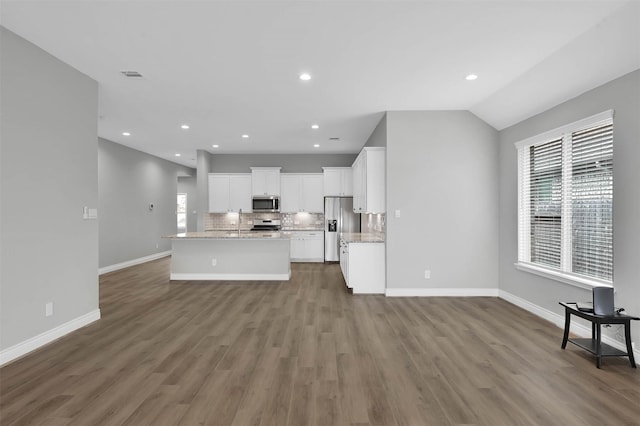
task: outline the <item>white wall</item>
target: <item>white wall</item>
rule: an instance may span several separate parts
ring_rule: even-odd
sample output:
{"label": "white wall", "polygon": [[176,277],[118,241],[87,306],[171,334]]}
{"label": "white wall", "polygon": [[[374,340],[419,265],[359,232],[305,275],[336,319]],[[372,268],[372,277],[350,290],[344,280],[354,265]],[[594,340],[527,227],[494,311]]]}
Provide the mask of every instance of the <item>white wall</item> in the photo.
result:
{"label": "white wall", "polygon": [[[97,115],[98,87],[96,82],[6,29],[0,26],[0,85],[2,90],[0,123],[1,161],[0,174],[1,196],[0,364],[80,326],[99,318],[98,301],[98,220],[82,220],[83,206],[98,208],[97,143]],[[53,302],[53,316],[45,317],[46,302]]]}
{"label": "white wall", "polygon": [[[517,156],[515,142],[609,109],[615,109],[614,126],[614,274],[615,302],[617,306],[623,306],[630,314],[640,315],[640,198],[640,69],[610,82],[500,132],[500,289],[558,315],[564,315],[559,301],[587,301],[591,299],[590,291],[514,269],[514,264],[517,260]],[[634,324],[632,339],[640,342],[640,328]]]}
{"label": "white wall", "polygon": [[[425,295],[451,295],[498,294],[498,153],[497,132],[468,111],[424,111],[394,112],[386,114],[387,178],[387,289],[414,289],[406,294]],[[431,270],[431,279],[425,279],[425,269]],[[400,210],[400,218],[395,218],[395,210]]]}
{"label": "white wall", "polygon": [[[110,270],[112,266],[156,255],[171,250],[171,241],[161,237],[176,233],[176,200],[178,176],[195,175],[194,170],[104,139],[99,139],[98,148],[99,200],[100,209],[99,232],[99,266]],[[153,210],[148,209],[151,203],[155,204]]]}

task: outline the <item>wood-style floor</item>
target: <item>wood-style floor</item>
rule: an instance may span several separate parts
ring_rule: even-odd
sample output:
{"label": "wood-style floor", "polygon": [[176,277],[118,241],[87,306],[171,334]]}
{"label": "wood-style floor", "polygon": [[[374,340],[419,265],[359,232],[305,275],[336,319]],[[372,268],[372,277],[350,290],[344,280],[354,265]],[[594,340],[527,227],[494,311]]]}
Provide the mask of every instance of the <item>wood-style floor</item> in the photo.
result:
{"label": "wood-style floor", "polygon": [[591,355],[572,345],[561,351],[562,330],[498,298],[392,298],[348,295],[337,264],[295,264],[290,282],[269,283],[223,282],[168,282],[168,258],[102,276],[100,282],[101,320],[0,369],[0,425],[38,425],[320,425],[640,425],[640,369],[630,369],[627,358],[606,358],[602,369],[598,370]]}

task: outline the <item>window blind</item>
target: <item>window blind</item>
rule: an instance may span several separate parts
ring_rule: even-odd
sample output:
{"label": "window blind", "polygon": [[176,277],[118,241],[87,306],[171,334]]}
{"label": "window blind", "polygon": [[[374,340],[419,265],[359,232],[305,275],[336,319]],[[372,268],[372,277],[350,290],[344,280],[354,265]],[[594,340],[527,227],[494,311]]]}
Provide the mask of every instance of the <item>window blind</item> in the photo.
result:
{"label": "window blind", "polygon": [[613,111],[603,113],[517,143],[518,153],[518,259],[520,263],[531,264],[544,269],[582,276],[608,283],[613,282]]}
{"label": "window blind", "polygon": [[606,124],[572,133],[572,170],[571,193],[572,215],[572,272],[611,281],[613,276],[613,124]]}

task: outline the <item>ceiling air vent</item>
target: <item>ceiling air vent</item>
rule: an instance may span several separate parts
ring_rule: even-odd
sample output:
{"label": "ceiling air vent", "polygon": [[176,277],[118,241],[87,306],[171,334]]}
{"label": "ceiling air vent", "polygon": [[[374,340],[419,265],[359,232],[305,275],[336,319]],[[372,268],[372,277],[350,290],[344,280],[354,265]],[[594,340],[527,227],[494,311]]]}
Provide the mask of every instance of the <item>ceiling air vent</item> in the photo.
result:
{"label": "ceiling air vent", "polygon": [[338,137],[332,137],[328,139],[331,141],[338,141],[341,139]]}
{"label": "ceiling air vent", "polygon": [[121,72],[125,77],[130,78],[139,78],[144,77],[139,72],[132,70],[124,70],[126,71],[121,71]]}

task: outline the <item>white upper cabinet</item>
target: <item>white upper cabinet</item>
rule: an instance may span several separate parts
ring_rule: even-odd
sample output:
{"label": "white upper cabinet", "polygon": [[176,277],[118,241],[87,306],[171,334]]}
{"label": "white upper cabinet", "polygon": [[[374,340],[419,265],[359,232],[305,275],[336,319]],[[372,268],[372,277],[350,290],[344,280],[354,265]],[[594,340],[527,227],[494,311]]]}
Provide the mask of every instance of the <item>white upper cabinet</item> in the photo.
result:
{"label": "white upper cabinet", "polygon": [[325,196],[353,196],[353,171],[351,167],[323,167],[324,193]]}
{"label": "white upper cabinet", "polygon": [[209,194],[209,212],[215,213],[238,212],[241,208],[243,212],[251,212],[251,183],[252,179],[250,174],[208,174]]}
{"label": "white upper cabinet", "polygon": [[280,183],[281,185],[280,173],[281,167],[251,167],[252,173],[251,172],[252,180],[252,195],[257,196],[265,195],[274,196],[280,196],[281,192]]}
{"label": "white upper cabinet", "polygon": [[381,147],[365,147],[360,153],[353,164],[353,210],[357,213],[384,213],[386,209],[386,182],[385,171],[386,149]]}
{"label": "white upper cabinet", "polygon": [[240,175],[230,175],[230,194],[229,196],[231,211],[237,211],[241,208],[243,212],[251,212],[252,210],[251,194],[252,184],[252,179],[250,174],[244,174]]}
{"label": "white upper cabinet", "polygon": [[323,184],[323,174],[281,174],[281,212],[286,213],[308,212],[313,213],[320,213],[324,211]]}
{"label": "white upper cabinet", "polygon": [[301,187],[302,207],[302,211],[316,213],[324,212],[323,182],[323,178],[322,174],[305,174],[301,176]]}
{"label": "white upper cabinet", "polygon": [[280,211],[283,213],[299,212],[301,203],[300,196],[300,180],[299,175],[293,174],[281,174],[281,200]]}

